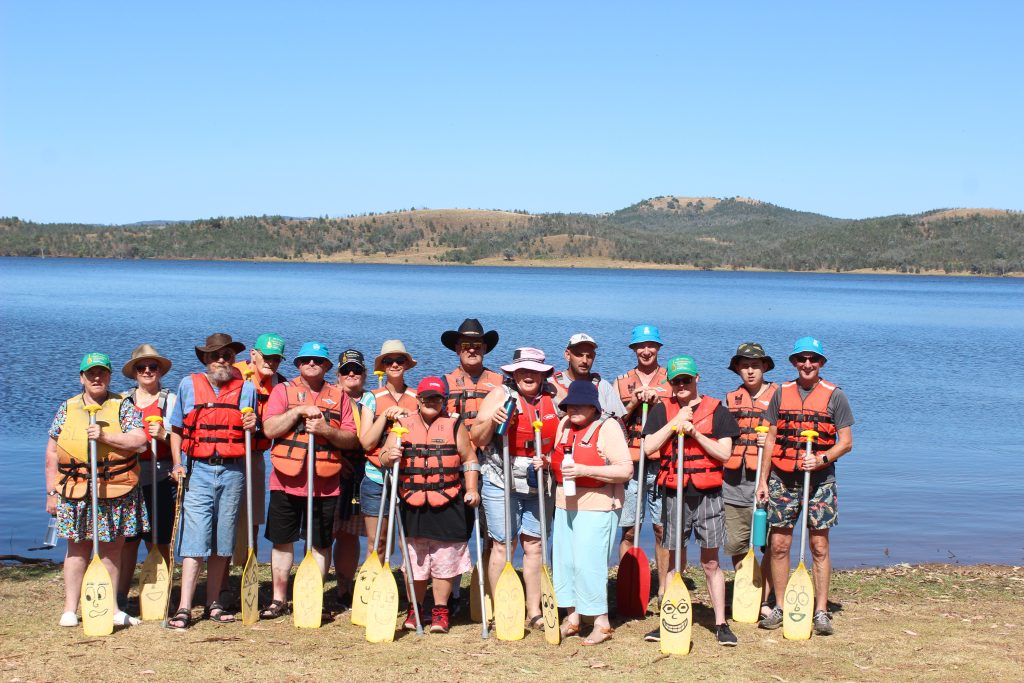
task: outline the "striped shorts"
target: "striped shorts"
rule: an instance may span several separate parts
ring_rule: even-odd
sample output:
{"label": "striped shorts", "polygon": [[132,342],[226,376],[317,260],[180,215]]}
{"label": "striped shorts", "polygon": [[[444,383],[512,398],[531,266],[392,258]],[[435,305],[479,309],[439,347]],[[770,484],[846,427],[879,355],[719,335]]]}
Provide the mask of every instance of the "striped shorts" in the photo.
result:
{"label": "striped shorts", "polygon": [[[695,537],[700,548],[718,548],[723,546],[726,541],[724,507],[720,488],[710,492],[701,493],[696,496],[685,496],[683,500],[683,532],[682,541],[684,548],[692,533]],[[662,544],[664,548],[674,549],[676,533],[676,492],[667,488],[662,507],[662,520],[664,535]]]}

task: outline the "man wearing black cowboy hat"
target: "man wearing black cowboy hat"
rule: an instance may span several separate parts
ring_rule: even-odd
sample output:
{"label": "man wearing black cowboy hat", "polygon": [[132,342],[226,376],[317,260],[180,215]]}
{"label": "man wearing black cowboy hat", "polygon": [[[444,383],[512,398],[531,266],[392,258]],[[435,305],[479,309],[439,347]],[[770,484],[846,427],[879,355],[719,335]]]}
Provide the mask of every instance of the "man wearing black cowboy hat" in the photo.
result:
{"label": "man wearing black cowboy hat", "polygon": [[447,348],[457,353],[459,358],[459,366],[442,378],[447,395],[447,412],[451,415],[459,414],[468,428],[471,427],[479,409],[479,404],[488,393],[502,384],[503,379],[502,375],[484,367],[484,356],[496,347],[500,336],[494,329],[485,333],[482,324],[476,319],[465,319],[457,330],[447,330],[441,336],[441,342]]}

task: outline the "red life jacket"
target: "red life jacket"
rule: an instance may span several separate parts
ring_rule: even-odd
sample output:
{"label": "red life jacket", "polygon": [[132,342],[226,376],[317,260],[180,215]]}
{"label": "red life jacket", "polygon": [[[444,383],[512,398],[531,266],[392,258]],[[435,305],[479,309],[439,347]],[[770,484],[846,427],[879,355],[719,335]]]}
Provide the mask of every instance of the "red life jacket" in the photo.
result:
{"label": "red life jacket", "polygon": [[242,426],[242,416],[239,406],[244,381],[239,377],[234,377],[220,387],[220,394],[215,393],[206,375],[194,372],[191,376],[194,392],[194,409],[183,417],[182,449],[190,458],[205,459],[215,456],[226,458],[236,458],[245,456],[244,430]]}
{"label": "red life jacket", "polygon": [[[287,410],[302,405],[312,405],[319,409],[330,427],[337,429],[341,428],[341,413],[344,402],[347,398],[336,386],[325,382],[316,398],[312,397],[312,392],[298,376],[286,385],[287,399]],[[275,439],[271,452],[271,462],[274,468],[285,476],[296,476],[304,471],[308,455],[309,434],[305,430],[305,420],[300,419],[293,430],[281,437]],[[322,478],[337,477],[341,470],[341,450],[322,437],[316,436],[314,440],[315,475]]]}
{"label": "red life jacket", "polygon": [[[563,479],[561,467],[567,445],[571,447],[573,459],[575,463],[598,466],[609,464],[599,453],[597,447],[597,438],[606,418],[599,418],[583,428],[574,427],[566,418],[561,439],[556,445],[551,457],[551,472],[557,482],[562,483]],[[598,488],[605,487],[606,483],[590,477],[576,477],[575,482],[577,487],[590,488]]]}
{"label": "red life jacket", "polygon": [[426,505],[433,507],[443,507],[458,497],[462,490],[461,457],[456,447],[455,427],[458,419],[440,414],[428,427],[417,412],[398,421],[402,426],[409,430],[403,437],[402,463],[399,469],[398,492],[404,502],[411,506],[418,507]]}
{"label": "red life jacket", "polygon": [[[708,455],[695,438],[684,438],[682,487],[678,485],[678,469],[677,436],[673,435],[661,448],[660,469],[657,480],[658,485],[677,490],[683,489],[692,481],[695,488],[705,490],[721,487],[723,483],[723,470],[722,463]],[[695,410],[691,421],[698,432],[712,439],[714,410],[722,403],[717,399],[704,395]],[[666,421],[670,421],[678,414],[680,407],[674,399],[665,402],[666,414]]]}
{"label": "red life jacket", "polygon": [[452,372],[445,375],[448,388],[447,411],[449,415],[460,415],[467,426],[471,427],[478,413],[480,403],[490,391],[502,385],[504,380],[503,376],[491,370],[484,368],[478,380],[474,383],[469,375],[460,366]]}
{"label": "red life jacket", "polygon": [[812,443],[812,453],[827,450],[836,443],[836,429],[832,418],[826,410],[832,394],[838,387],[820,378],[805,400],[801,400],[796,381],[782,383],[778,414],[776,443],[777,447],[772,456],[772,464],[779,469],[788,472],[795,471],[806,450],[806,439],[800,436],[801,432],[807,430],[817,431],[819,435]]}
{"label": "red life jacket", "polygon": [[[667,382],[667,370],[659,365],[649,384],[645,384],[634,367],[626,373],[617,377],[615,385],[623,405],[627,405],[632,398],[635,391],[640,388],[648,388],[654,390],[663,402],[670,397]],[[640,457],[640,443],[642,426],[643,406],[639,404],[624,424],[626,438],[632,460],[636,463]]]}
{"label": "red life jacket", "polygon": [[[376,402],[375,406],[374,419],[383,414],[386,409],[396,405],[402,407],[408,414],[412,415],[418,411],[416,391],[408,387],[397,402],[386,387],[373,392]],[[377,445],[366,453],[367,460],[380,469],[379,451],[387,438],[391,424],[389,420],[382,433]]]}
{"label": "red life jacket", "polygon": [[[138,454],[138,460],[147,462],[152,460],[152,450],[150,446],[151,439],[148,434],[149,423],[145,419],[151,417],[164,417],[169,390],[163,388],[159,391],[157,399],[144,409],[138,409],[136,402],[136,389],[132,389],[129,393],[129,397],[136,409],[141,411],[143,420],[143,428],[147,435],[147,445],[146,450]],[[170,446],[167,441],[157,439],[157,461],[171,460]]]}
{"label": "red life jacket", "polygon": [[535,453],[535,433],[532,423],[539,418],[543,424],[541,431],[541,451],[545,454],[550,453],[556,436],[559,420],[552,397],[547,394],[542,394],[540,399],[536,404],[532,404],[516,392],[517,397],[517,408],[511,419],[508,431],[510,455],[514,457],[533,457]]}
{"label": "red life jacket", "polygon": [[779,386],[773,383],[769,383],[755,402],[747,389],[742,386],[726,395],[727,407],[736,419],[741,432],[734,442],[732,454],[728,462],[724,464],[725,469],[734,470],[740,468],[741,459],[745,459],[747,470],[757,471],[757,437],[756,426],[769,426],[763,415]]}

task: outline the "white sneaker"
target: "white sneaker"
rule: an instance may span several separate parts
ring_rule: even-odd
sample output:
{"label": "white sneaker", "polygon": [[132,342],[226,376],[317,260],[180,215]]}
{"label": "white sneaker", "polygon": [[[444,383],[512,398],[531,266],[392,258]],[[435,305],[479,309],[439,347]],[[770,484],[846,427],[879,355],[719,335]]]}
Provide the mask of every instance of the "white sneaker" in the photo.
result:
{"label": "white sneaker", "polygon": [[64,612],[61,617],[59,621],[59,626],[64,627],[74,627],[78,626],[79,621],[75,612]]}
{"label": "white sneaker", "polygon": [[129,615],[125,612],[122,611],[115,613],[113,620],[115,625],[120,626],[135,626],[142,623],[141,619]]}

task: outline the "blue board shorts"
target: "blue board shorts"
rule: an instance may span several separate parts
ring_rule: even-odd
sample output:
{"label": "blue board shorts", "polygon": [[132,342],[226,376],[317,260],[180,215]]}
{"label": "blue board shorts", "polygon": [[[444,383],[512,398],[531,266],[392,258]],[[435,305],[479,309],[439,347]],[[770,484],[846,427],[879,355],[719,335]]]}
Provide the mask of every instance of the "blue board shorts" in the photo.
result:
{"label": "blue board shorts", "polygon": [[[657,479],[660,469],[658,460],[648,460],[645,464],[645,470],[644,501],[641,507],[641,524],[647,519],[651,520],[653,525],[661,526],[663,493],[657,488]],[[619,527],[626,528],[633,527],[635,522],[638,464],[634,462],[634,469],[632,477],[624,486],[624,500],[619,523]]]}
{"label": "blue board shorts", "polygon": [[189,479],[189,487],[183,497],[183,518],[177,553],[182,557],[203,558],[213,555],[229,557],[233,555],[237,519],[244,503],[244,492],[245,470],[244,458],[233,458],[220,465],[210,465],[201,459],[195,459]]}
{"label": "blue board shorts", "polygon": [[[539,501],[537,494],[530,495],[512,492],[510,505],[512,514],[512,535],[514,539],[524,535],[540,538]],[[485,516],[488,536],[500,544],[505,541],[504,489],[492,483],[485,476],[481,489],[482,504]]]}

